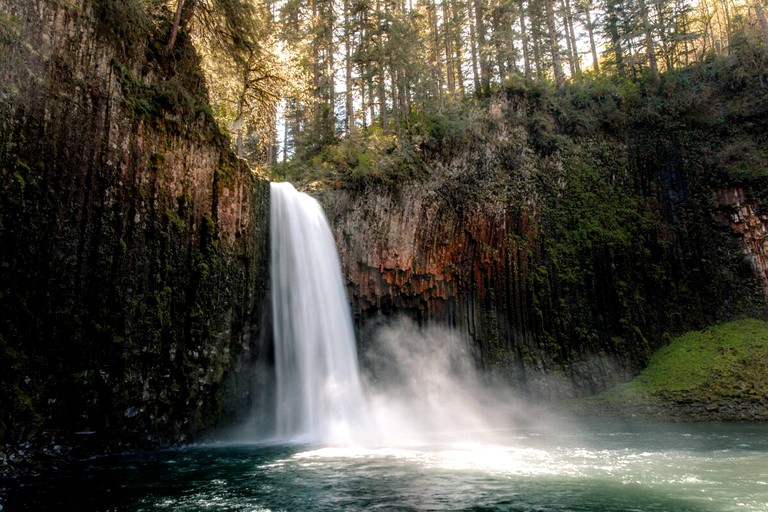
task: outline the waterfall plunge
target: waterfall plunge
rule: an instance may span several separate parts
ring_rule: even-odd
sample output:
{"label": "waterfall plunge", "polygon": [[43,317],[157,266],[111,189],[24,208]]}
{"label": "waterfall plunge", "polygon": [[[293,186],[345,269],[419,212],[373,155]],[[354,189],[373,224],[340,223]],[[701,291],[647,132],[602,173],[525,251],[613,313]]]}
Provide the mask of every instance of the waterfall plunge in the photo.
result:
{"label": "waterfall plunge", "polygon": [[368,427],[368,413],[360,379],[351,316],[342,279],[336,247],[322,208],[312,197],[296,191],[290,183],[271,183],[271,212],[270,213],[272,297],[274,325],[277,396],[276,417],[276,437],[282,441],[340,444],[353,443]]}
{"label": "waterfall plunge", "polygon": [[379,328],[365,356],[375,375],[363,391],[349,306],[341,274],[337,250],[322,208],[313,198],[297,191],[288,183],[272,183],[271,188],[271,263],[276,389],[275,441],[334,445],[409,446],[415,443],[491,439],[499,426],[506,427],[515,401],[502,391],[488,392],[475,371],[465,341],[454,331],[434,326],[423,328],[404,320]]}

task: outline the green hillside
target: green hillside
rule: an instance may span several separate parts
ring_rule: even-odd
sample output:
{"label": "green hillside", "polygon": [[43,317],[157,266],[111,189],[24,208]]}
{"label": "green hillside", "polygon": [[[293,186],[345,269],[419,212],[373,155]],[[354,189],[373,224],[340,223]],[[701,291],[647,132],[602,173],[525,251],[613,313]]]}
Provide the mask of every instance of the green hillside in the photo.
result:
{"label": "green hillside", "polygon": [[582,402],[584,409],[606,416],[624,418],[670,419],[680,421],[711,420],[735,421],[768,419],[768,323],[752,318],[727,323],[682,335],[654,353],[647,368],[631,381]]}

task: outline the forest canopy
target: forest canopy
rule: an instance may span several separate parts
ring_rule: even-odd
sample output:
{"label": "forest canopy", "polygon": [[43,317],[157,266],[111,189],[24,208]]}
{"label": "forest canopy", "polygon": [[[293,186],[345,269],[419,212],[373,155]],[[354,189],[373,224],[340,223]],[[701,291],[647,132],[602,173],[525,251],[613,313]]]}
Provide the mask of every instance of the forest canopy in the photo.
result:
{"label": "forest canopy", "polygon": [[292,166],[329,161],[323,151],[353,151],[352,159],[374,164],[367,154],[389,155],[407,161],[407,146],[417,143],[424,126],[443,130],[462,129],[457,120],[500,88],[526,82],[559,89],[570,83],[598,82],[607,79],[619,83],[657,80],[660,74],[673,72],[717,56],[756,51],[764,56],[768,41],[768,9],[762,0],[172,0],[141,0],[146,6],[173,18],[166,52],[172,54],[178,31],[189,35],[202,56],[214,113],[222,127],[231,133],[236,152],[256,166],[280,164],[274,172],[285,174]]}

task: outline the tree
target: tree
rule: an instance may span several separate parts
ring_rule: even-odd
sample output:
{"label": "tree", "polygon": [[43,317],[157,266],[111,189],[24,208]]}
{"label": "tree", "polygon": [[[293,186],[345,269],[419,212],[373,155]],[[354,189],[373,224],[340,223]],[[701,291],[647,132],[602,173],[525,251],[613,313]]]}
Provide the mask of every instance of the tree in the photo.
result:
{"label": "tree", "polygon": [[[768,40],[768,25],[764,0],[525,0],[281,0],[181,0],[167,0],[173,4],[173,27],[186,30],[191,15],[195,21],[191,29],[208,35],[208,46],[227,53],[233,78],[229,102],[232,120],[240,119],[243,111],[259,112],[264,119],[274,119],[274,110],[258,110],[248,106],[262,100],[274,106],[277,96],[255,89],[253,95],[243,94],[243,89],[278,78],[267,65],[277,54],[265,60],[256,57],[270,54],[271,49],[251,43],[265,40],[241,30],[248,15],[265,16],[252,6],[271,1],[279,5],[279,16],[271,22],[275,36],[267,46],[289,53],[293,58],[280,61],[294,70],[285,102],[283,126],[284,155],[291,146],[298,157],[312,158],[347,135],[361,140],[376,131],[385,135],[401,134],[416,112],[437,116],[455,107],[470,91],[480,98],[492,92],[494,82],[501,82],[520,69],[527,79],[552,80],[561,88],[568,77],[582,74],[581,56],[590,55],[593,72],[635,79],[647,72],[653,75],[687,64],[712,52],[730,52],[733,35],[743,28],[749,32],[751,40]],[[259,131],[249,127],[235,135],[254,134]]]}
{"label": "tree", "polygon": [[245,157],[245,135],[249,132],[261,153],[269,158],[273,152],[276,109],[287,84],[287,78],[275,64],[274,55],[255,50],[229,58],[222,56],[214,57],[205,55],[204,61],[214,113],[220,123],[235,135],[235,146],[238,156]]}
{"label": "tree", "polygon": [[478,58],[480,74],[480,88],[478,92],[482,94],[487,94],[490,90],[490,70],[488,40],[487,26],[485,18],[485,5],[484,0],[473,0],[475,21],[475,28],[478,51]]}
{"label": "tree", "polygon": [[640,14],[645,42],[647,60],[649,68],[654,76],[658,76],[658,67],[656,59],[655,43],[646,0],[637,0]]}
{"label": "tree", "polygon": [[593,70],[596,74],[600,73],[599,57],[595,40],[596,32],[596,20],[593,14],[595,8],[591,0],[578,0],[578,11],[583,15],[584,25],[587,31],[592,59]]}
{"label": "tree", "polygon": [[170,37],[166,47],[166,55],[170,55],[172,53],[178,34],[181,24],[182,12],[184,7],[185,1],[183,0],[177,0],[177,4],[175,13]]}
{"label": "tree", "polygon": [[194,9],[193,35],[203,61],[214,113],[219,123],[235,135],[235,148],[238,155],[245,158],[246,134],[252,138],[254,151],[259,155],[256,159],[268,162],[273,159],[276,138],[275,127],[277,105],[288,88],[289,78],[288,69],[276,54],[277,36],[271,15],[270,5],[260,1],[224,0],[186,0],[187,9]]}
{"label": "tree", "polygon": [[544,8],[546,16],[547,25],[547,29],[549,37],[550,49],[552,59],[553,75],[557,86],[561,88],[564,84],[564,77],[561,64],[559,39],[555,19],[554,3],[553,0],[544,0]]}
{"label": "tree", "polygon": [[612,65],[617,75],[621,76],[625,76],[625,50],[623,44],[623,19],[624,13],[623,4],[623,0],[606,0],[605,6],[604,27],[605,35],[607,36],[606,53],[608,56],[608,60]]}
{"label": "tree", "polygon": [[518,12],[520,28],[521,43],[523,54],[523,66],[525,78],[530,80],[531,76],[531,64],[528,31],[526,27],[526,9],[523,0],[519,0],[518,8]]}
{"label": "tree", "polygon": [[768,16],[766,13],[766,8],[763,4],[763,0],[753,0],[756,17],[760,28],[760,33],[763,47],[768,50]]}

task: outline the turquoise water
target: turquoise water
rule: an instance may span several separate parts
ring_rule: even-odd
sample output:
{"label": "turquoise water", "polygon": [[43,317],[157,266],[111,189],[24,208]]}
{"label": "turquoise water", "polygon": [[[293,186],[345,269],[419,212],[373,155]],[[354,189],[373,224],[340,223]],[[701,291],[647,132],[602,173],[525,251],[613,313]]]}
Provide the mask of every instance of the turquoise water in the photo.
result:
{"label": "turquoise water", "polygon": [[482,435],[484,442],[460,441],[433,442],[384,447],[329,447],[309,446],[211,445],[91,460],[56,475],[27,482],[11,490],[4,510],[157,511],[283,511],[389,510],[546,511],[768,511],[768,425],[605,425],[558,433],[524,430]]}

